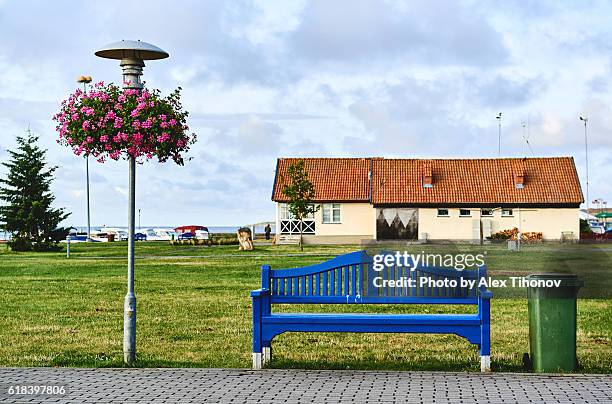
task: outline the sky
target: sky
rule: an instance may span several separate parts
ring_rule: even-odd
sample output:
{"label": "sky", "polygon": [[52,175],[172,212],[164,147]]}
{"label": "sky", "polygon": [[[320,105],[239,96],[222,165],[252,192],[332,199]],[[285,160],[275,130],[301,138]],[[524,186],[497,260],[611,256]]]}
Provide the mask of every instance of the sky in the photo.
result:
{"label": "sky", "polygon": [[[7,159],[6,150],[15,147],[15,137],[31,127],[48,153],[48,162],[59,167],[52,187],[57,205],[73,213],[65,223],[79,227],[86,224],[85,161],[58,143],[52,116],[59,110],[59,103],[78,87],[77,76],[90,74],[95,81],[120,82],[119,61],[97,58],[93,53],[104,45],[122,39],[138,39],[155,44],[171,54],[168,59],[146,62],[143,79],[166,94],[181,85],[190,128],[199,135],[185,166],[147,162],[137,168],[137,203],[143,226],[194,224],[214,226],[247,224],[274,219],[274,205],[270,200],[277,157],[382,157],[423,158],[446,157],[489,158],[498,157],[498,115],[501,111],[502,157],[573,156],[585,191],[585,143],[582,116],[588,116],[588,129],[590,200],[601,198],[612,203],[612,3],[603,1],[363,1],[359,0],[307,1],[191,1],[103,2],[0,0],[0,162]],[[101,163],[90,162],[92,225],[125,225],[127,221],[127,161]]]}

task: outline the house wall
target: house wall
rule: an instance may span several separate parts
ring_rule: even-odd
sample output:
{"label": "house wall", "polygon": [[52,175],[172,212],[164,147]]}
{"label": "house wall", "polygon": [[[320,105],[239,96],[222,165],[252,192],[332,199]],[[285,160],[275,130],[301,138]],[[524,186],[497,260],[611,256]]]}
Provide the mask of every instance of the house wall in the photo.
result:
{"label": "house wall", "polygon": [[[519,226],[519,216],[522,223],[522,232],[542,232],[544,240],[557,240],[561,238],[562,232],[573,232],[575,238],[579,238],[579,208],[513,208],[513,215],[509,217],[502,217],[500,208],[494,209],[492,217],[481,217],[481,212],[479,208],[471,208],[471,217],[459,217],[459,208],[448,208],[449,217],[437,217],[437,208],[419,208],[418,236],[419,240],[474,240],[474,227],[479,221],[491,220],[491,233]],[[322,209],[315,213],[316,229],[316,234],[304,236],[304,241],[308,243],[325,243],[329,244],[346,243],[358,243],[363,240],[376,238],[376,209],[369,203],[341,203],[341,223],[322,223]],[[280,229],[280,221],[278,216],[279,206],[277,202],[277,228]]]}
{"label": "house wall", "polygon": [[438,239],[449,240],[470,240],[474,239],[472,230],[473,220],[480,220],[480,210],[472,209],[472,217],[459,217],[459,209],[448,208],[449,213],[449,217],[437,217],[437,208],[419,208],[419,213],[418,236],[419,240],[434,240]]}
{"label": "house wall", "polygon": [[[573,232],[574,238],[579,239],[579,208],[552,208],[532,209],[526,208],[520,210],[520,214],[522,225],[522,231],[527,232],[542,231],[544,240],[557,240],[561,238],[562,232]],[[517,211],[514,215],[517,216]]]}
{"label": "house wall", "polygon": [[315,214],[316,225],[315,232],[316,236],[362,236],[370,238],[374,238],[376,233],[375,224],[375,209],[370,203],[340,203],[341,213],[341,223],[323,223],[322,216],[322,206]]}
{"label": "house wall", "polygon": [[494,233],[503,230],[519,227],[519,217],[522,224],[521,232],[542,232],[544,240],[557,240],[561,238],[562,232],[573,232],[575,238],[579,237],[579,208],[513,208],[513,215],[508,217],[502,217],[500,208],[494,209],[492,217],[481,217],[480,209],[471,208],[471,217],[459,217],[459,208],[448,208],[449,217],[437,217],[437,208],[419,208],[419,239],[422,240],[426,238],[430,240],[442,239],[449,240],[474,240],[474,222],[491,220],[491,232]]}
{"label": "house wall", "polygon": [[[323,223],[322,212],[322,206],[315,214],[315,235],[304,235],[304,242],[323,242],[336,243],[349,242],[351,243],[358,242],[363,239],[370,239],[375,238],[376,231],[375,222],[375,209],[371,204],[367,203],[350,202],[352,203],[340,203],[341,215],[341,223]],[[276,202],[276,208],[277,228],[280,229],[280,204]]]}

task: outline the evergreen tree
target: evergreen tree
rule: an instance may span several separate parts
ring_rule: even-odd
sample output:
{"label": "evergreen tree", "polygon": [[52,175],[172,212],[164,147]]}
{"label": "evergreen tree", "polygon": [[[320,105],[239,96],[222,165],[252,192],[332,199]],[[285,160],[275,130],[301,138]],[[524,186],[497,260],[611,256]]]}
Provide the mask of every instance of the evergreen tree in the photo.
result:
{"label": "evergreen tree", "polygon": [[288,198],[287,206],[289,211],[294,218],[300,221],[299,230],[300,228],[300,237],[299,242],[300,248],[303,252],[303,228],[304,226],[303,219],[310,215],[315,213],[321,207],[318,205],[314,205],[313,200],[315,196],[315,190],[314,186],[309,179],[308,172],[305,167],[304,161],[300,159],[295,163],[288,166],[288,180],[289,184],[285,185],[282,190],[283,194]]}
{"label": "evergreen tree", "polygon": [[0,163],[9,170],[5,179],[0,179],[0,229],[11,233],[11,249],[20,251],[31,250],[41,251],[58,249],[58,241],[64,239],[69,232],[69,228],[58,228],[59,223],[69,216],[62,208],[53,210],[52,205],[55,199],[50,190],[50,184],[53,179],[53,174],[57,167],[47,167],[45,160],[46,151],[37,146],[38,137],[34,135],[28,130],[26,137],[18,136],[16,140],[18,145],[16,150],[8,152],[10,156],[9,161]]}

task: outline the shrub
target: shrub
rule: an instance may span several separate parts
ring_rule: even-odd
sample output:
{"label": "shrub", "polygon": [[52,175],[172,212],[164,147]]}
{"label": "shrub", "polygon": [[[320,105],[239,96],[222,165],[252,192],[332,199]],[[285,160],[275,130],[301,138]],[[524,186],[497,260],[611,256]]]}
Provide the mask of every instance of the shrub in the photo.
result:
{"label": "shrub", "polygon": [[33,245],[31,241],[25,238],[21,237],[16,237],[9,241],[8,243],[11,250],[16,251],[32,251],[33,247]]}

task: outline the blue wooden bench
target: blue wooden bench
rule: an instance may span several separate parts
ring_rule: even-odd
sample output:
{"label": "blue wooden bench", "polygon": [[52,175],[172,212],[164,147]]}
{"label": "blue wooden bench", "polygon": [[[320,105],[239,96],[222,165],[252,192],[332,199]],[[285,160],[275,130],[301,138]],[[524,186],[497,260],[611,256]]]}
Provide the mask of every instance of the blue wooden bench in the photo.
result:
{"label": "blue wooden bench", "polygon": [[[253,369],[259,369],[272,358],[271,343],[274,337],[285,332],[360,332],[383,333],[422,333],[455,334],[465,338],[471,343],[479,346],[481,361],[481,371],[490,371],[490,299],[493,295],[483,287],[476,289],[456,287],[433,287],[373,288],[374,278],[381,273],[373,271],[372,258],[364,250],[336,257],[320,264],[298,268],[273,270],[267,264],[261,267],[262,288],[251,292],[253,315]],[[455,304],[478,305],[477,314],[401,314],[311,313],[272,313],[271,304]],[[486,266],[471,270],[457,270],[453,268],[418,267],[413,272],[409,268],[397,267],[384,268],[384,278],[389,279],[412,278],[418,283],[418,279],[424,276],[434,280],[453,279],[479,279],[486,276]]]}

